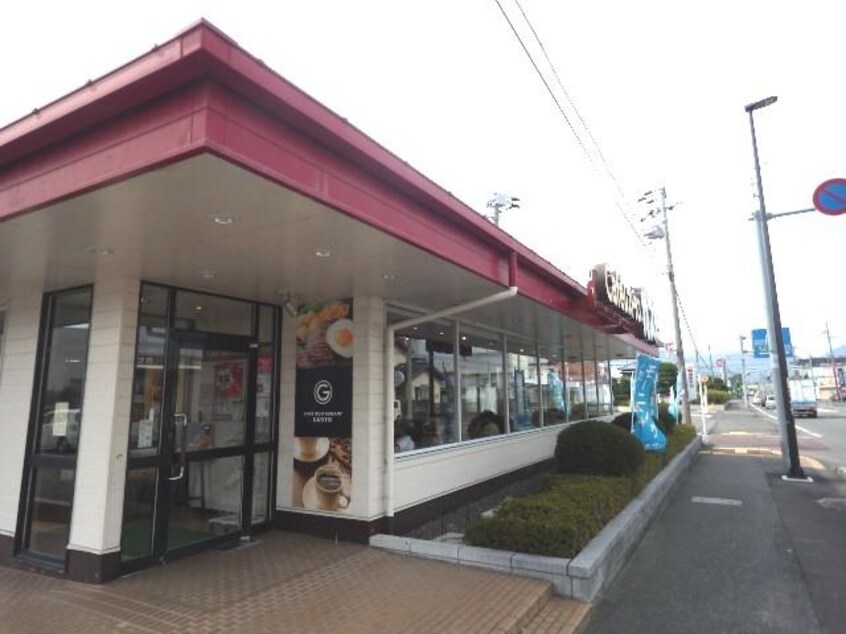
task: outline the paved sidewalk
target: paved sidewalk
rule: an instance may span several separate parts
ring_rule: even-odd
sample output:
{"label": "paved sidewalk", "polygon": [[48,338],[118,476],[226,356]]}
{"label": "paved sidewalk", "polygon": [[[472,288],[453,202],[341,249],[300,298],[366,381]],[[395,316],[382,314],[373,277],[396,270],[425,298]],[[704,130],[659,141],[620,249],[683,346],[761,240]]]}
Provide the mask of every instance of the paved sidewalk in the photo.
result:
{"label": "paved sidewalk", "polygon": [[846,631],[846,604],[841,600],[846,581],[846,484],[828,478],[825,471],[808,470],[817,482],[810,484],[783,481],[781,458],[754,454],[720,454],[703,452],[646,534],[637,551],[593,610],[587,633],[734,632],[805,633]]}
{"label": "paved sidewalk", "polygon": [[575,632],[586,621],[589,605],[552,597],[550,583],[432,561],[404,557],[362,545],[341,543],[274,530],[261,536],[253,544],[227,551],[210,551],[99,586],[85,585],[0,567],[0,630],[3,634],[80,633],[254,633],[273,632],[346,634],[384,632],[410,633],[529,632],[539,634]]}

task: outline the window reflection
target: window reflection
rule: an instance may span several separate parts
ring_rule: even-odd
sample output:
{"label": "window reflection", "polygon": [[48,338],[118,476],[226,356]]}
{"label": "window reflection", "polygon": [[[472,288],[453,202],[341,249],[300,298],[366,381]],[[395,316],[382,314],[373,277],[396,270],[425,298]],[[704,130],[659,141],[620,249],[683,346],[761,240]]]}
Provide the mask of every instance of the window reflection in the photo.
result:
{"label": "window reflection", "polygon": [[554,352],[549,352],[541,355],[539,359],[540,377],[542,388],[542,399],[544,410],[544,426],[560,424],[567,421],[567,411],[565,377],[562,364],[559,355]]}
{"label": "window reflection", "polygon": [[402,452],[420,448],[456,442],[459,438],[455,413],[455,378],[453,334],[452,326],[434,323],[411,328],[398,332],[394,342],[394,389],[395,451]]}
{"label": "window reflection", "polygon": [[569,357],[565,364],[566,386],[567,384],[570,421],[578,421],[587,419],[587,410],[585,402],[585,383],[584,370],[581,361],[575,358]]}
{"label": "window reflection", "polygon": [[533,352],[528,352],[531,346],[527,343],[509,338],[508,343],[510,351],[508,355],[509,379],[509,397],[510,431],[520,431],[540,426],[540,380],[537,355]]}
{"label": "window reflection", "polygon": [[75,454],[77,450],[80,434],[80,422],[89,335],[91,300],[92,295],[90,287],[82,290],[69,291],[53,296],[46,365],[41,406],[40,432],[38,447],[41,453]]}
{"label": "window reflection", "polygon": [[137,334],[135,367],[133,381],[132,403],[130,413],[130,437],[129,446],[130,456],[157,455],[159,445],[162,406],[165,348],[167,329],[167,289],[150,284],[143,284],[141,290]]}
{"label": "window reflection", "polygon": [[468,330],[461,331],[460,338],[461,398],[463,438],[470,439],[505,434],[508,428],[505,419],[505,388],[502,341],[498,336]]}

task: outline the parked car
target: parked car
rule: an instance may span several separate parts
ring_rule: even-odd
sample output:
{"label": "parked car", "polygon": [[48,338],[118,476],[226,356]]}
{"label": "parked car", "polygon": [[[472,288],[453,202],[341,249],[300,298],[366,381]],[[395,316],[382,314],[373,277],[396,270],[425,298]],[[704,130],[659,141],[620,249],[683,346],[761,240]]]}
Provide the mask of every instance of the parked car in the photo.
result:
{"label": "parked car", "polygon": [[767,409],[775,409],[776,405],[775,395],[770,394],[765,397],[764,407]]}

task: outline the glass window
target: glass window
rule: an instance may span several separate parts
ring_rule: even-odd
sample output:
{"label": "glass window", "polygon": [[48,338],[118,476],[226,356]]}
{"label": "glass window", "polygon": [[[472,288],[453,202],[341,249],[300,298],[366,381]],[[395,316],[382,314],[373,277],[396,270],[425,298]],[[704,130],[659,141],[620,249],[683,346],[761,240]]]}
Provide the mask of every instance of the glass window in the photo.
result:
{"label": "glass window", "polygon": [[257,365],[255,415],[255,443],[271,442],[272,437],[273,391],[274,363],[275,359],[274,352],[275,343],[274,330],[274,307],[261,305],[259,309],[259,343]]}
{"label": "glass window", "polygon": [[544,426],[560,424],[567,421],[567,413],[565,375],[559,351],[555,348],[541,348],[539,360],[540,374],[540,379],[542,387],[542,399],[544,411]]}
{"label": "glass window", "polygon": [[252,525],[268,522],[268,503],[270,483],[270,472],[271,456],[269,452],[255,454],[253,469],[253,487],[252,510]]}
{"label": "glass window", "polygon": [[566,383],[568,391],[569,417],[570,421],[578,421],[587,419],[587,410],[585,402],[585,380],[583,367],[581,362],[578,358],[570,356],[565,364],[565,369]]}
{"label": "glass window", "polygon": [[612,397],[609,365],[607,361],[597,362],[598,387],[600,410],[603,414],[613,413]]}
{"label": "glass window", "polygon": [[507,433],[505,395],[505,379],[502,340],[500,335],[463,327],[460,334],[460,350],[462,433],[465,440]]}
{"label": "glass window", "polygon": [[52,295],[49,331],[47,335],[48,348],[45,352],[45,366],[42,370],[44,378],[40,402],[40,428],[38,448],[41,453],[76,454],[79,438],[81,409],[86,368],[92,294],[89,288]]}
{"label": "glass window", "polygon": [[176,312],[175,327],[184,330],[191,330],[248,336],[252,336],[252,321],[253,307],[252,303],[194,292],[178,290],[176,294]]}
{"label": "glass window", "polygon": [[152,548],[153,522],[156,496],[157,474],[157,466],[128,470],[126,480],[121,550],[123,559],[131,559],[150,555]]}
{"label": "glass window", "polygon": [[587,417],[591,418],[600,414],[600,410],[597,389],[597,377],[596,379],[597,364],[593,361],[585,360],[584,365],[585,395],[587,406]]}
{"label": "glass window", "polygon": [[141,290],[136,346],[136,356],[130,417],[130,429],[129,452],[134,457],[157,454],[159,446],[162,406],[165,348],[167,332],[167,309],[168,289],[149,284],[143,284]]}
{"label": "glass window", "polygon": [[87,359],[92,298],[92,289],[88,287],[45,295],[43,328],[40,334],[41,356],[35,382],[37,397],[31,422],[36,430],[24,482],[27,489],[27,503],[21,510],[25,519],[21,547],[30,552],[63,561],[69,534],[77,452],[80,435],[80,427]]}
{"label": "glass window", "polygon": [[32,470],[32,479],[33,499],[30,507],[28,539],[25,547],[28,551],[63,560],[69,534],[72,498],[75,476],[74,469],[65,469],[41,467]]}
{"label": "glass window", "polygon": [[540,380],[537,354],[534,345],[524,341],[508,338],[509,402],[510,431],[518,431],[540,427]]}
{"label": "glass window", "polygon": [[455,383],[454,328],[452,324],[434,322],[413,327],[396,333],[394,345],[394,387],[395,451],[400,452],[459,441],[457,422],[455,414]]}

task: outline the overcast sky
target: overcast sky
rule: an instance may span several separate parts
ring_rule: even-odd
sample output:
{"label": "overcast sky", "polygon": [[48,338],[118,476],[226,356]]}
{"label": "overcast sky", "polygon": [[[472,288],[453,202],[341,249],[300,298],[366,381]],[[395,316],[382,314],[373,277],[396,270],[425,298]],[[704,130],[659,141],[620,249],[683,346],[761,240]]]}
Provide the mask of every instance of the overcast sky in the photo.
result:
{"label": "overcast sky", "polygon": [[[255,2],[146,1],[142,3],[80,2],[6,3],[0,23],[1,126],[144,53],[204,16],[247,50],[481,213],[494,191],[521,197],[522,208],[504,213],[502,227],[583,284],[594,264],[611,261],[636,285],[644,284],[655,300],[663,340],[673,339],[663,243],[644,246],[626,221],[620,207],[636,219],[649,211],[635,203],[642,192],[664,186],[670,203],[680,203],[671,213],[671,234],[679,291],[700,353],[737,350],[739,335],[767,325],[754,224],[745,220],[755,208],[751,143],[745,104],[776,94],[780,101],[755,115],[769,213],[810,207],[814,187],[829,177],[846,177],[846,144],[843,27],[846,22],[846,2],[811,0],[799,4],[749,0],[692,3],[653,0],[604,2],[499,1],[540,67],[587,150],[583,150],[536,73],[495,0],[429,1],[348,0]],[[825,325],[829,321],[834,346],[846,344],[844,281],[846,218],[811,213],[770,222],[783,325],[790,327],[799,354],[826,354]],[[518,7],[529,17],[568,95],[563,94]],[[571,104],[575,103],[604,156],[604,165]]]}

